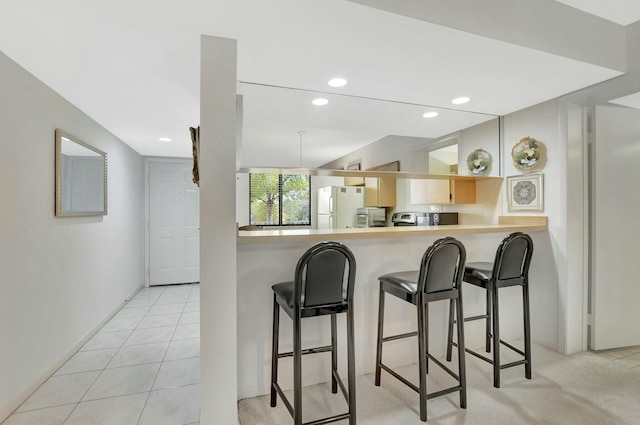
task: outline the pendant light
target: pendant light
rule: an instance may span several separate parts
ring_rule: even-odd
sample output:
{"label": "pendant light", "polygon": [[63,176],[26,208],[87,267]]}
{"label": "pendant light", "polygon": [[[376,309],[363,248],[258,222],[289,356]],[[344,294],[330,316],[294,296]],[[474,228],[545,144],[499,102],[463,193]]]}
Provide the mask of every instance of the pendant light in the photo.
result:
{"label": "pendant light", "polygon": [[303,131],[298,131],[299,137],[299,167],[302,167],[302,162],[303,144],[303,135],[307,132]]}

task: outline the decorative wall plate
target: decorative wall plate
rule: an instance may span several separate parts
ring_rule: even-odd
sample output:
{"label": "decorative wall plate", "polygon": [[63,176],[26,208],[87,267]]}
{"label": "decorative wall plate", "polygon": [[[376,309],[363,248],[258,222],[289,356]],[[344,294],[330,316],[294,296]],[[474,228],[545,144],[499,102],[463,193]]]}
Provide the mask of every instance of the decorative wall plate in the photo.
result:
{"label": "decorative wall plate", "polygon": [[476,149],[468,155],[467,160],[467,169],[470,175],[486,175],[490,172],[492,159],[490,154],[482,149]]}
{"label": "decorative wall plate", "polygon": [[513,164],[516,169],[523,171],[528,171],[542,166],[543,158],[543,151],[544,145],[536,139],[529,137],[525,137],[513,146],[512,155]]}

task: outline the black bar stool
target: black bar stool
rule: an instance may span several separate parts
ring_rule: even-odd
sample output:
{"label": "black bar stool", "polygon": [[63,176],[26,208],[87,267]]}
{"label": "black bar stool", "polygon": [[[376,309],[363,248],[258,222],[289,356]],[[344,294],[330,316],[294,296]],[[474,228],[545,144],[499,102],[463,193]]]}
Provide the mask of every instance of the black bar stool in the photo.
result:
{"label": "black bar stool", "polygon": [[[463,321],[486,320],[485,333],[485,349],[488,354],[493,348],[493,357],[489,358],[466,348],[467,352],[493,365],[494,387],[500,388],[500,370],[524,364],[526,378],[531,380],[531,348],[530,325],[529,292],[529,282],[528,275],[533,249],[533,242],[529,236],[521,232],[516,232],[509,235],[500,243],[493,263],[485,262],[468,263],[465,268],[464,281],[486,290],[486,314],[465,318]],[[521,286],[523,293],[524,351],[520,350],[507,342],[500,340],[499,311],[499,304],[498,289],[512,286]],[[506,364],[501,364],[500,357],[500,343],[523,356],[523,359]],[[453,325],[456,321],[450,311],[447,359],[451,360],[451,346],[456,345],[453,341]],[[457,322],[461,323],[458,317]]]}
{"label": "black bar stool", "polygon": [[[413,271],[389,273],[379,277],[380,282],[375,383],[376,387],[380,385],[381,368],[420,394],[420,420],[427,421],[426,405],[428,399],[454,392],[459,392],[461,408],[466,408],[466,380],[464,352],[464,328],[458,327],[457,337],[461,348],[458,352],[459,367],[457,375],[429,353],[428,332],[428,304],[435,301],[448,300],[457,305],[458,319],[462,320],[462,302],[461,283],[466,254],[465,249],[461,242],[451,237],[445,237],[434,242],[423,255],[419,271]],[[419,387],[416,386],[382,363],[382,346],[384,342],[415,336],[418,335]],[[383,337],[385,292],[417,306],[418,331],[393,336]],[[459,382],[456,386],[428,394],[426,378],[428,371],[428,360],[429,358]]]}
{"label": "black bar stool", "polygon": [[[279,394],[293,418],[295,425],[302,425],[302,355],[326,352],[332,352],[332,393],[337,393],[338,384],[348,404],[348,412],[307,423],[317,425],[348,419],[350,425],[356,425],[356,398],[353,297],[356,268],[355,258],[347,247],[337,242],[321,242],[308,249],[300,259],[295,270],[294,281],[280,283],[272,286],[274,294],[272,360],[270,402],[272,408],[276,406],[277,394]],[[331,315],[331,345],[301,350],[301,319],[322,315]],[[348,393],[337,371],[337,314],[346,313],[347,325]],[[294,375],[294,402],[292,406],[277,381],[278,358],[293,357]],[[293,352],[278,353],[280,307],[293,319]]]}

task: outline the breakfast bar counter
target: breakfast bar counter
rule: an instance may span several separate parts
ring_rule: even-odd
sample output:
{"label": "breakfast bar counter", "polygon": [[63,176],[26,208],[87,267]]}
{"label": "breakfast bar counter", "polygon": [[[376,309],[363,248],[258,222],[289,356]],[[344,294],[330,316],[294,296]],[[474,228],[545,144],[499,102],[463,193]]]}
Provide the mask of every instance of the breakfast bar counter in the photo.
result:
{"label": "breakfast bar counter", "polygon": [[409,226],[387,227],[330,229],[289,229],[240,231],[237,238],[237,244],[276,242],[293,242],[320,241],[328,239],[363,239],[396,238],[427,236],[451,236],[482,233],[508,233],[516,231],[528,232],[533,231],[543,231],[547,229],[547,216],[500,216],[498,224],[468,224],[429,226]]}
{"label": "breakfast bar counter", "polygon": [[[493,261],[498,244],[508,234],[515,231],[525,232],[533,238],[535,248],[530,274],[531,288],[532,332],[536,343],[536,326],[547,326],[545,318],[537,313],[545,303],[550,302],[553,289],[545,282],[552,282],[549,267],[537,261],[535,249],[551,249],[545,216],[502,216],[497,224],[473,224],[318,230],[305,229],[240,231],[237,238],[237,295],[238,399],[263,395],[269,392],[271,344],[271,329],[273,294],[271,286],[280,282],[293,280],[295,267],[301,255],[314,243],[325,240],[334,240],[347,245],[355,255],[357,267],[354,296],[356,375],[373,373],[375,362],[379,276],[394,271],[417,269],[421,258],[428,246],[441,236],[453,236],[463,243],[467,252],[467,261]],[[501,298],[501,313],[505,318],[501,336],[506,339],[519,339],[522,335],[520,293],[507,291]],[[410,332],[416,329],[415,309],[406,308],[404,303],[391,299],[387,302],[385,316],[385,332],[394,333]],[[444,354],[448,305],[444,303],[434,303],[429,312],[431,352]],[[303,383],[306,386],[330,380],[331,355],[317,354],[304,358]],[[417,342],[411,339],[389,343],[384,352],[385,363],[393,367],[415,363],[417,356]],[[303,348],[320,345],[329,341],[330,321],[320,317],[306,320],[303,324]],[[481,314],[484,310],[485,293],[470,285],[463,285],[465,315]],[[465,324],[467,346],[472,348],[484,345],[483,324],[479,321]],[[286,315],[281,318],[281,347],[283,351],[292,347],[292,324]],[[279,368],[280,380],[285,390],[292,386],[292,364],[283,360]],[[339,347],[339,371],[347,366],[344,345]],[[345,341],[340,334],[338,341]],[[345,329],[340,323],[338,329]]]}

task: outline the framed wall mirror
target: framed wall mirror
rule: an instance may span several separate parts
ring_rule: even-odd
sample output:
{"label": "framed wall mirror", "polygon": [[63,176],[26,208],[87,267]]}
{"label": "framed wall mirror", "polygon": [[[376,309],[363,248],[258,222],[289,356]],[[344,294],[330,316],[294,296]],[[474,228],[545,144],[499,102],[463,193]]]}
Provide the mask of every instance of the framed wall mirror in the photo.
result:
{"label": "framed wall mirror", "polygon": [[55,129],[56,150],[56,192],[55,215],[59,217],[76,216],[95,216],[107,214],[107,154],[84,142],[70,134],[60,129]]}

